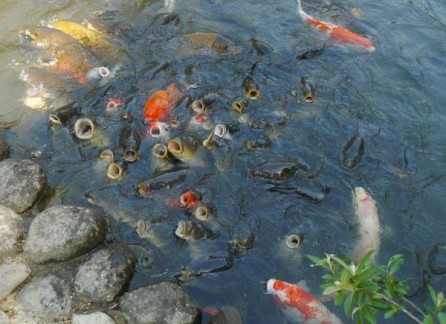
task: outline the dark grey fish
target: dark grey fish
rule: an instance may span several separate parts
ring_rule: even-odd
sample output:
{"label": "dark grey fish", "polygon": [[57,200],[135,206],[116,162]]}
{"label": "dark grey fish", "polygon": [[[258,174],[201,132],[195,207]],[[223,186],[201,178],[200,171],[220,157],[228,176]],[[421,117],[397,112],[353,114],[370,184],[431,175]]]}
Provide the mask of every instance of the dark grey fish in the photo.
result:
{"label": "dark grey fish", "polygon": [[323,54],[324,48],[319,48],[321,49],[312,49],[305,52],[296,56],[296,59],[300,60],[311,59],[315,58]]}
{"label": "dark grey fish", "polygon": [[49,121],[54,125],[66,125],[71,119],[72,118],[79,115],[79,111],[78,106],[74,103],[70,103],[68,104],[58,108],[52,112],[49,116]]}
{"label": "dark grey fish", "polygon": [[342,163],[345,168],[351,169],[355,167],[361,160],[364,154],[364,141],[359,134],[355,134],[346,144],[343,149],[342,153],[343,159]]}
{"label": "dark grey fish", "polygon": [[152,191],[164,189],[168,189],[177,185],[183,184],[185,180],[188,173],[188,169],[181,169],[179,170],[169,171],[160,175],[159,175],[147,180],[140,181],[137,186],[137,190],[138,194],[145,198],[149,197]]}
{"label": "dark grey fish", "polygon": [[119,139],[119,144],[123,151],[123,159],[128,162],[134,162],[137,160],[139,148],[141,143],[141,138],[138,132],[135,128],[131,127],[124,127],[121,131]]}
{"label": "dark grey fish", "polygon": [[302,76],[301,79],[302,91],[303,99],[308,103],[313,103],[315,99],[315,95],[314,88],[312,84],[307,76]]}
{"label": "dark grey fish", "polygon": [[265,162],[259,165],[252,169],[250,173],[254,177],[267,182],[279,182],[288,181],[292,179],[295,175],[299,169],[307,172],[309,169],[306,165],[296,160],[274,160]]}

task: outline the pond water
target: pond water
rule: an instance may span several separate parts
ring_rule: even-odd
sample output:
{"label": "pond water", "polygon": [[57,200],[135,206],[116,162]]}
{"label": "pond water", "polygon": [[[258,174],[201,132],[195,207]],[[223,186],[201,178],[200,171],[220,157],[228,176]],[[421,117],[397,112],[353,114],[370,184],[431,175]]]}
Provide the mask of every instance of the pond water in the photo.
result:
{"label": "pond water", "polygon": [[[290,282],[305,280],[312,291],[317,295],[321,272],[310,267],[304,254],[321,255],[325,252],[348,256],[358,238],[352,196],[353,187],[363,186],[376,200],[381,224],[381,249],[376,260],[383,263],[396,253],[404,254],[406,264],[399,275],[408,278],[414,302],[427,302],[426,286],[429,282],[440,289],[446,287],[445,275],[431,273],[428,256],[435,244],[445,244],[445,205],[446,179],[443,175],[446,158],[444,135],[446,93],[444,89],[446,72],[446,6],[439,0],[353,1],[303,1],[304,9],[312,16],[339,24],[374,39],[376,52],[365,53],[331,44],[302,22],[297,14],[295,1],[287,0],[177,0],[166,10],[163,1],[137,1],[105,0],[89,1],[59,0],[47,1],[3,0],[0,5],[1,122],[16,122],[15,126],[1,132],[10,145],[12,158],[32,158],[43,167],[48,177],[49,191],[39,208],[61,203],[101,208],[113,225],[108,241],[121,241],[130,244],[139,257],[138,268],[128,290],[168,280],[179,280],[202,307],[232,305],[240,310],[245,323],[281,323],[285,320],[273,298],[265,293],[262,282],[272,277]],[[24,34],[26,29],[57,20],[81,22],[101,9],[106,22],[114,24],[114,42],[126,52],[117,60],[101,57],[111,67],[119,66],[108,83],[69,91],[61,85],[55,98],[49,98],[45,109],[30,109],[24,105],[28,85],[19,78],[22,71],[46,59],[46,51],[36,50]],[[168,164],[168,168],[186,169],[184,181],[167,189],[156,190],[146,198],[139,197],[135,189],[139,181],[153,178],[167,168],[151,154],[152,146],[163,141],[146,135],[142,115],[145,102],[151,95],[173,81],[200,86],[186,91],[186,96],[172,112],[179,127],[169,129],[172,137],[191,136],[200,143],[208,137],[210,131],[189,123],[194,114],[190,108],[191,101],[210,92],[217,99],[206,112],[213,122],[231,125],[237,130],[229,139],[216,139],[218,147],[208,150],[200,146],[194,158],[182,163]],[[200,192],[203,203],[212,207],[211,221],[204,225],[213,234],[196,241],[180,241],[173,234],[179,220],[193,220],[193,214],[172,204],[187,189]],[[119,135],[122,128],[133,127],[143,136],[137,162],[129,165],[120,181],[109,180],[97,157],[104,148],[110,148],[120,159]],[[77,102],[81,116],[93,117],[98,133],[92,141],[78,141],[72,134],[74,119],[65,127],[49,127],[48,116],[50,112],[67,102]],[[197,48],[185,41],[184,35],[194,32],[215,32],[232,41],[238,50],[232,53],[219,53],[207,48]],[[247,75],[257,82],[261,95],[260,100],[250,100],[242,116],[231,109],[231,103],[245,94],[243,84]],[[266,181],[256,174],[282,166],[296,172],[291,180]],[[302,99],[301,76],[307,76],[315,88],[315,103],[307,103]],[[283,239],[291,233],[303,233],[304,240],[297,252],[288,252]],[[156,232],[157,239],[139,236],[134,228],[140,219]],[[124,104],[115,111],[105,111],[109,98],[124,98]],[[248,250],[235,242],[255,238]],[[320,54],[306,59],[297,58],[311,49]],[[183,266],[192,273],[192,281],[180,276]],[[362,142],[363,152],[354,163],[350,163]],[[266,147],[249,148],[246,141],[256,141]],[[345,320],[342,310],[328,306]],[[354,8],[360,9],[360,15],[351,14]]]}

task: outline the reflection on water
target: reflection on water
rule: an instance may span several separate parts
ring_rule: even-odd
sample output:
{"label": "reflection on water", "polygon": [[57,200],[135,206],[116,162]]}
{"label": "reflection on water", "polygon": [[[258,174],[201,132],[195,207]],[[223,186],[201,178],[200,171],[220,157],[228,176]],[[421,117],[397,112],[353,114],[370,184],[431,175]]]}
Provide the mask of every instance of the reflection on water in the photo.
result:
{"label": "reflection on water", "polygon": [[[165,10],[163,1],[1,1],[0,56],[2,103],[0,110],[0,127],[11,148],[11,156],[33,158],[45,168],[52,194],[44,202],[96,206],[107,213],[113,226],[109,239],[130,243],[140,262],[129,289],[166,280],[181,280],[202,307],[232,305],[239,308],[246,323],[276,323],[283,318],[272,298],[263,294],[261,282],[273,277],[292,282],[305,279],[314,292],[318,289],[320,273],[311,269],[303,254],[321,255],[325,252],[347,255],[356,239],[351,193],[355,186],[364,186],[377,202],[382,226],[382,249],[377,259],[384,262],[393,254],[402,253],[408,263],[401,276],[407,278],[420,303],[424,301],[426,277],[440,287],[446,283],[445,278],[429,272],[427,265],[429,252],[444,241],[444,196],[446,186],[443,174],[446,150],[441,131],[444,125],[445,29],[446,13],[438,1],[377,3],[366,1],[357,4],[363,15],[355,18],[350,12],[351,7],[337,2],[321,1],[304,6],[310,14],[366,34],[374,40],[377,50],[371,54],[358,53],[338,47],[324,46],[324,41],[297,17],[295,1],[234,1],[176,0]],[[113,73],[107,80],[86,85],[82,79],[49,76],[34,66],[51,61],[47,51],[33,47],[24,30],[56,20],[83,22],[107,34],[119,51],[119,56],[94,53]],[[156,143],[168,144],[166,138],[149,136],[142,117],[145,102],[155,92],[164,89],[173,81],[185,87],[184,96],[168,117],[169,135],[184,140],[186,152],[182,161],[156,158],[151,152]],[[125,175],[117,182],[106,176],[106,165],[96,159],[105,147],[113,150],[117,163],[122,161],[122,129],[135,129],[142,136],[136,163],[124,163]],[[78,140],[72,134],[77,117],[70,118],[61,126],[49,126],[48,114],[73,100],[82,117],[90,117],[94,123],[94,133],[91,141]],[[50,92],[45,92],[44,102],[33,103],[48,108],[31,110],[23,105],[28,86],[18,78],[23,71],[45,81]],[[214,212],[207,221],[195,220],[193,211],[178,205],[180,195],[188,189],[200,194],[200,201]],[[201,239],[183,241],[176,238],[174,231],[180,220],[193,221],[197,231],[205,233]],[[302,233],[305,238],[300,248],[290,253],[285,246],[285,238],[292,233]],[[193,100],[208,96],[213,101],[199,117],[190,107]],[[304,102],[301,79],[306,76],[314,88],[314,103]],[[230,136],[209,136],[212,130],[205,121],[223,125],[230,130]],[[140,181],[150,184],[150,193],[142,198],[136,190]],[[238,111],[231,108],[232,102],[244,99],[248,105]],[[260,91],[258,100],[246,99],[246,90]],[[224,51],[225,42],[238,50]],[[124,145],[131,145],[135,137],[125,138]],[[169,174],[154,184],[151,178]],[[202,37],[189,42],[187,35],[193,35]],[[208,138],[206,149],[200,144]],[[180,171],[180,178],[171,175]]]}

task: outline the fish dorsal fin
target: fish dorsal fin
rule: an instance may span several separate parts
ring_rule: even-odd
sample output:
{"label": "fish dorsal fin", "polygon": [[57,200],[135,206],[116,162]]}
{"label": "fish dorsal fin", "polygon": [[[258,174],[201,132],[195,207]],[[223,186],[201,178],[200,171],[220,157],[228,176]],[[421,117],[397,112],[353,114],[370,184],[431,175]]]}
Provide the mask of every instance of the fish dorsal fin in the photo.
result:
{"label": "fish dorsal fin", "polygon": [[302,281],[299,281],[296,285],[300,287],[305,290],[305,291],[310,292],[310,291],[307,284],[305,280],[300,280]]}

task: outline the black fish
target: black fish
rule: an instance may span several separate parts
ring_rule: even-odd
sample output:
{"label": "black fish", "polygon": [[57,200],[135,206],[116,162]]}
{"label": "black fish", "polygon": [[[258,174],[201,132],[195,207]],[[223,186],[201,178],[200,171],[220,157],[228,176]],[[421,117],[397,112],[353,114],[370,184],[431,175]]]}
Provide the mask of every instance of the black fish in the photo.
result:
{"label": "black fish", "polygon": [[296,56],[296,59],[300,60],[311,59],[315,58],[323,54],[324,48],[319,48],[321,49],[312,49],[305,52]]}

